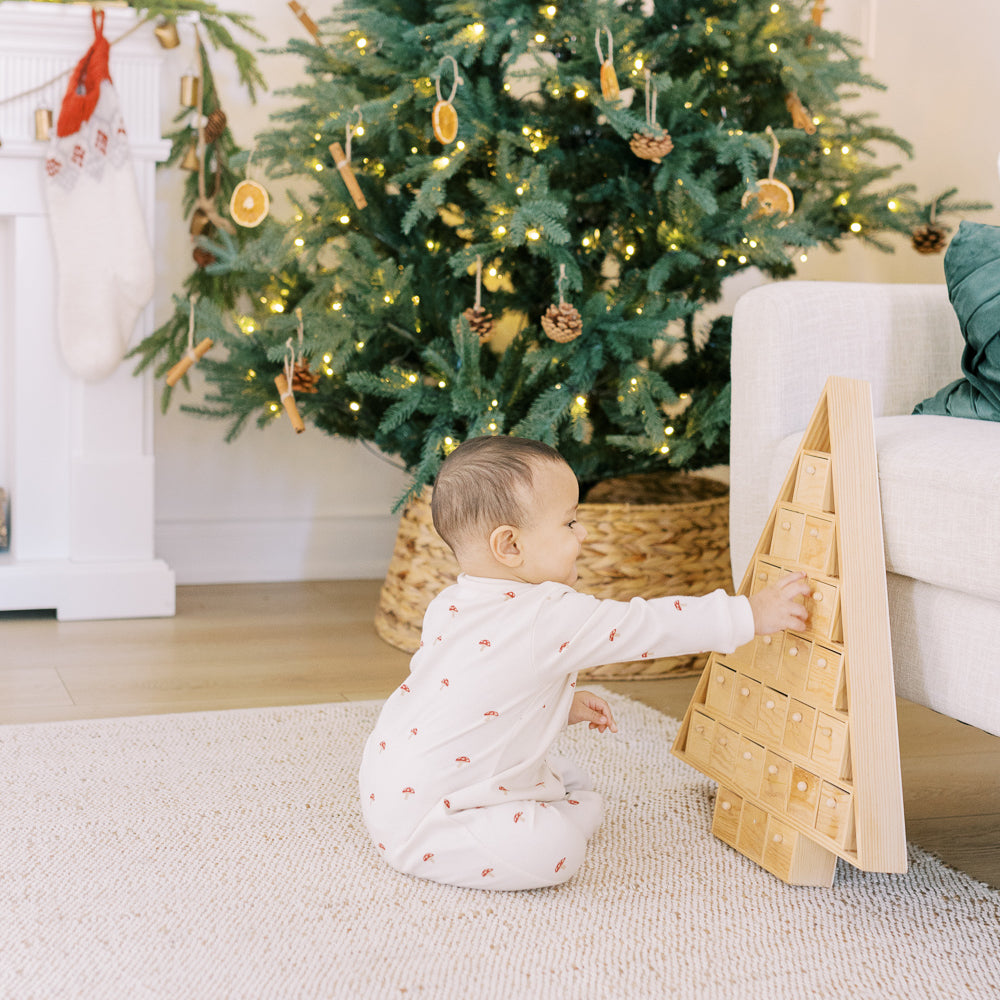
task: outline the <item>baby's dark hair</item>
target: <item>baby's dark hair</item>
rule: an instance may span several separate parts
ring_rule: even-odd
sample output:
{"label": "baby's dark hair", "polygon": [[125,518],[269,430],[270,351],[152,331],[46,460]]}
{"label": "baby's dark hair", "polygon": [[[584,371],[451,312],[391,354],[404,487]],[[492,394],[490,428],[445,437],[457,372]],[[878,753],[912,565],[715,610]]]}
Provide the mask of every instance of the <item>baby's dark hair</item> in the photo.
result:
{"label": "baby's dark hair", "polygon": [[533,464],[544,461],[565,464],[565,460],[554,448],[537,440],[504,436],[484,436],[470,439],[460,445],[446,458],[435,481],[431,504],[433,523],[439,534],[454,551],[461,541],[476,534],[488,535],[497,526],[504,524],[521,527],[525,518],[525,503],[533,484]]}

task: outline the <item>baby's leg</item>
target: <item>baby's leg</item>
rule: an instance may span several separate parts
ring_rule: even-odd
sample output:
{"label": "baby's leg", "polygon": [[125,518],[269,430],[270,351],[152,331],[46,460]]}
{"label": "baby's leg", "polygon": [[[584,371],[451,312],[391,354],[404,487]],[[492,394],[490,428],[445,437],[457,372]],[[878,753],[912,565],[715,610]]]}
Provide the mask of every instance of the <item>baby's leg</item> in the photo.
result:
{"label": "baby's leg", "polygon": [[579,790],[556,802],[517,801],[441,815],[440,821],[426,827],[419,847],[411,846],[406,858],[398,858],[400,869],[412,875],[462,887],[513,890],[528,889],[559,884],[568,880],[582,865],[588,840],[601,822],[602,800],[596,792]]}

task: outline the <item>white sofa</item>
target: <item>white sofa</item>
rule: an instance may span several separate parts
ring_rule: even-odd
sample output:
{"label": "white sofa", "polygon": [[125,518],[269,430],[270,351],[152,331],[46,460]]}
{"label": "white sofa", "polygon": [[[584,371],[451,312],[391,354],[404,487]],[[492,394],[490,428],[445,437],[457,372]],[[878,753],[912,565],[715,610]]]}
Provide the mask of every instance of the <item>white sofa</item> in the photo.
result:
{"label": "white sofa", "polygon": [[731,548],[735,581],[739,583],[828,375],[868,380],[872,389],[879,470],[895,680],[897,695],[1000,736],[1000,423],[911,414],[915,405],[961,375],[960,360],[964,342],[944,285],[904,285],[790,281],[757,288],[740,298],[734,311],[732,365]]}

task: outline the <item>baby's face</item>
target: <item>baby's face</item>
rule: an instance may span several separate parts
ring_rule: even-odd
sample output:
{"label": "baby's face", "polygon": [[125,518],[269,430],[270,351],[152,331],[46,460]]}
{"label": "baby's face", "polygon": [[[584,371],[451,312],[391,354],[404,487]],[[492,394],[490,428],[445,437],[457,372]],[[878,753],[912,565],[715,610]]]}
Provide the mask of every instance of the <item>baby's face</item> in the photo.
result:
{"label": "baby's face", "polygon": [[579,489],[576,477],[568,465],[554,462],[540,462],[533,467],[533,497],[527,511],[528,518],[520,533],[522,552],[525,560],[517,575],[529,583],[552,581],[573,585],[577,578],[576,563],[587,531],[576,519],[579,496]]}

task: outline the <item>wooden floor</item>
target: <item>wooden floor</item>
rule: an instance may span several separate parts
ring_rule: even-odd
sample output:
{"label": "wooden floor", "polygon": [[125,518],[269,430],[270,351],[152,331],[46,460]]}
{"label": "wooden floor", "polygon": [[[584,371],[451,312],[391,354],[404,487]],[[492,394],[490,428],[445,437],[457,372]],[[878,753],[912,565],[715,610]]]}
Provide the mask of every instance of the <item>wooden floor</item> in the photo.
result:
{"label": "wooden floor", "polygon": [[[45,614],[0,614],[0,724],[385,698],[407,674],[408,656],[383,642],[374,631],[373,618],[380,583],[374,581],[179,587],[175,618],[104,622],[60,622]],[[1000,739],[902,700],[898,705],[907,838],[994,888],[1000,888]],[[677,718],[683,715],[697,680],[693,677],[604,684]]]}

